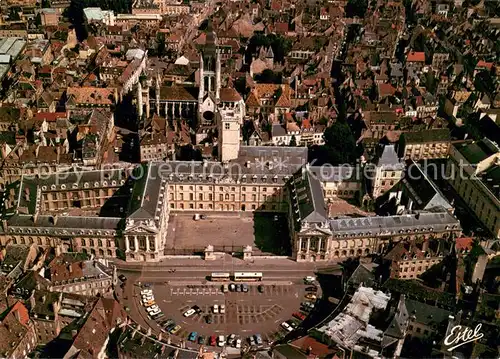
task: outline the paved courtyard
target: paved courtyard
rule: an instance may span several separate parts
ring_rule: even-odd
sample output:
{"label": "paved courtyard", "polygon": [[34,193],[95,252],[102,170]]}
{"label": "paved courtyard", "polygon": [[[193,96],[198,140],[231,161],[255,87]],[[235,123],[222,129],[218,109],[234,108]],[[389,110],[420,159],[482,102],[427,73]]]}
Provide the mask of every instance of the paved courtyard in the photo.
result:
{"label": "paved courtyard", "polygon": [[282,215],[257,213],[255,214],[247,213],[240,215],[236,213],[206,213],[206,219],[195,221],[192,214],[170,214],[169,225],[165,249],[165,254],[178,255],[201,254],[207,245],[212,245],[216,251],[229,253],[236,252],[241,252],[244,246],[251,245],[255,254],[264,253],[283,255],[289,255],[289,240],[286,222],[286,218]]}

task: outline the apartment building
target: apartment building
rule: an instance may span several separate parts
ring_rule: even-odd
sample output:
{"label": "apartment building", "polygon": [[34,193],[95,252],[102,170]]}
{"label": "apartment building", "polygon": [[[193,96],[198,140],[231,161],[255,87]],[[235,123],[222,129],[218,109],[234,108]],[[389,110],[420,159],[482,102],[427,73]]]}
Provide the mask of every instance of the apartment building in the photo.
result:
{"label": "apartment building", "polygon": [[479,141],[468,141],[455,144],[450,148],[450,155],[447,163],[446,174],[448,181],[476,215],[486,228],[492,233],[495,238],[500,238],[500,150],[497,144],[486,138]]}
{"label": "apartment building", "polygon": [[433,241],[432,239],[420,243],[414,242],[399,242],[385,255],[384,259],[390,262],[390,277],[400,279],[414,279],[426,271],[432,266],[441,262],[449,250],[444,244],[444,242]]}
{"label": "apartment building", "polygon": [[432,129],[415,132],[406,132],[401,135],[398,148],[399,157],[407,160],[411,159],[416,161],[426,159],[446,158],[448,154],[451,144],[450,134],[448,129]]}

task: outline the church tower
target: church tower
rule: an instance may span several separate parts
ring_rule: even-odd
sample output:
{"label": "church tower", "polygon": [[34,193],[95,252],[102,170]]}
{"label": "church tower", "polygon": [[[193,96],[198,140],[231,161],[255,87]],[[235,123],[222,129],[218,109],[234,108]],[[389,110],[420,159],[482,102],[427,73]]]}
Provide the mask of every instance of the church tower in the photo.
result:
{"label": "church tower", "polygon": [[240,121],[238,116],[235,116],[234,110],[226,110],[220,109],[216,115],[219,138],[218,143],[218,150],[219,160],[222,162],[227,162],[238,158],[240,143]]}
{"label": "church tower", "polygon": [[198,98],[198,106],[200,118],[203,120],[208,121],[210,116],[213,120],[220,97],[221,75],[221,61],[220,52],[217,45],[217,37],[212,28],[211,22],[210,21],[207,28],[205,44],[200,46],[200,68],[199,72],[200,78],[200,82]]}

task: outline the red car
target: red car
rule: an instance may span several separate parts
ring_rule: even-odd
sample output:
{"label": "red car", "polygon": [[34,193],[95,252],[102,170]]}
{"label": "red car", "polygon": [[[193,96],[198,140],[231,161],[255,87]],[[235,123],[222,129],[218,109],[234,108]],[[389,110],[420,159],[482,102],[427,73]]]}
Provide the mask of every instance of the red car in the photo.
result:
{"label": "red car", "polygon": [[217,346],[217,337],[214,335],[213,334],[210,338],[210,341],[209,342],[211,346]]}
{"label": "red car", "polygon": [[303,313],[297,312],[296,312],[292,314],[294,315],[293,316],[296,318],[300,320],[304,320],[306,317]]}

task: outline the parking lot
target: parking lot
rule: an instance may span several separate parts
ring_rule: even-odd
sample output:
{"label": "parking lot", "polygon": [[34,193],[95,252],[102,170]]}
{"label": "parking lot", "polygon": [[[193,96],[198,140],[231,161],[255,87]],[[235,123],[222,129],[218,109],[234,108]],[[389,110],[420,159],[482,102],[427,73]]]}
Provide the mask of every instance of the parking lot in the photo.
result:
{"label": "parking lot", "polygon": [[[222,284],[214,283],[195,285],[152,283],[151,288],[154,294],[156,303],[165,315],[162,320],[171,319],[181,327],[174,337],[184,339],[185,346],[196,349],[198,341],[189,342],[188,338],[192,331],[203,337],[202,344],[209,345],[211,336],[228,336],[233,333],[236,339],[242,339],[242,349],[249,346],[249,338],[257,333],[261,335],[264,346],[284,336],[287,332],[280,324],[290,320],[293,325],[297,325],[301,322],[293,317],[293,313],[299,311],[300,305],[304,298],[306,285],[291,284],[283,282],[283,284],[267,284],[258,289],[259,283],[248,284],[248,292],[222,292]],[[198,312],[187,317],[183,314],[196,305]],[[218,306],[217,313],[214,313],[214,305]],[[224,306],[224,313],[220,313],[220,307]]]}

